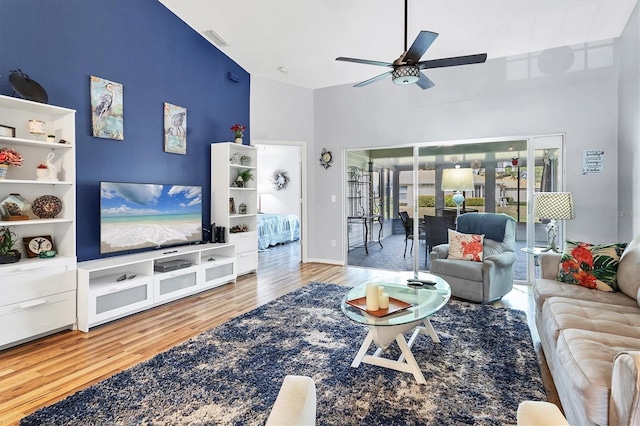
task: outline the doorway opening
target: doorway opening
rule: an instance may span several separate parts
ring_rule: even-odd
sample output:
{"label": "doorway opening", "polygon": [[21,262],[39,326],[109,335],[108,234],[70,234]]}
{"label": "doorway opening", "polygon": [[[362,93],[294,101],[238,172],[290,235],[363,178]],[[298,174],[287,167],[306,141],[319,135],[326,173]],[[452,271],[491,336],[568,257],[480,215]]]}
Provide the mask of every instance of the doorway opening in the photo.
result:
{"label": "doorway opening", "polygon": [[[299,262],[307,262],[306,229],[307,215],[306,202],[306,186],[307,176],[306,162],[307,148],[305,142],[260,140],[256,142],[258,162],[257,180],[258,196],[258,256],[261,257],[265,252],[277,249],[281,252],[285,252]],[[286,246],[286,250],[281,250]]]}
{"label": "doorway opening", "polygon": [[[347,220],[347,265],[397,270],[417,270],[428,270],[429,247],[435,242],[428,243],[420,225],[417,234],[403,225],[402,215],[406,215],[413,222],[414,215],[421,224],[429,217],[454,216],[458,215],[453,191],[443,190],[442,182],[444,170],[460,167],[469,170],[473,177],[473,183],[462,192],[464,203],[460,206],[461,212],[488,212],[503,213],[513,217],[517,222],[516,240],[518,261],[514,273],[515,281],[529,282],[537,272],[536,266],[522,248],[545,244],[544,224],[531,218],[533,193],[539,191],[560,191],[563,183],[561,170],[562,134],[550,138],[510,138],[430,144],[418,144],[407,147],[350,150],[346,151],[347,167],[346,174],[347,216],[360,215],[361,221]],[[354,178],[365,173],[365,182]],[[528,230],[529,221],[533,221],[531,234]],[[366,219],[372,214],[377,215],[376,220]],[[367,221],[369,230],[360,224]],[[447,241],[434,241],[439,244]],[[363,209],[362,206],[375,208]]]}

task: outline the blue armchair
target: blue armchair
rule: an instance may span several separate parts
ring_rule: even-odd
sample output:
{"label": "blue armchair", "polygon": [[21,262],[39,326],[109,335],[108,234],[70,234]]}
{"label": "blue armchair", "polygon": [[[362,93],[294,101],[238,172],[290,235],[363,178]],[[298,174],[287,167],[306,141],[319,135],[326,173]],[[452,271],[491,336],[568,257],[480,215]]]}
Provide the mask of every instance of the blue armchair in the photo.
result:
{"label": "blue armchair", "polygon": [[484,234],[483,251],[483,262],[477,262],[465,260],[448,259],[449,244],[442,244],[434,247],[430,253],[431,268],[430,272],[445,279],[450,284],[452,296],[475,302],[486,303],[499,299],[513,289],[513,271],[516,260],[515,245],[516,221],[511,217],[505,214],[487,213],[468,213],[460,215],[457,221],[457,232],[469,234]]}

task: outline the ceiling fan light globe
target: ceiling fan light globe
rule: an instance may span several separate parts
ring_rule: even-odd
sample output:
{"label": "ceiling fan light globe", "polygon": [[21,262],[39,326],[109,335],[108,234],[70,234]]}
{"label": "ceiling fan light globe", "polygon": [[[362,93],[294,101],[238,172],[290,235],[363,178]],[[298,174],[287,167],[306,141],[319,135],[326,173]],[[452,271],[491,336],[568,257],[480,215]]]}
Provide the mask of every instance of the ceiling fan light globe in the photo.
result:
{"label": "ceiling fan light globe", "polygon": [[412,84],[418,82],[420,74],[420,70],[415,66],[410,66],[402,66],[395,68],[392,73],[392,77],[393,83],[400,85]]}

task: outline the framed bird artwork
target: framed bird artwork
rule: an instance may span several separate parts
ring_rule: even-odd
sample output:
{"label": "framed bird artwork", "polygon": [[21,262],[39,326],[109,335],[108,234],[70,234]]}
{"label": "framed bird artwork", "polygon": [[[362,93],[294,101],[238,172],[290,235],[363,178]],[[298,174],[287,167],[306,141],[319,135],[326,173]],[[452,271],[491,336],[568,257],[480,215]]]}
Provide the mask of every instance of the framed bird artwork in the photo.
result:
{"label": "framed bird artwork", "polygon": [[94,137],[120,140],[124,140],[123,125],[123,85],[94,76],[90,76],[91,91],[92,127]]}
{"label": "framed bird artwork", "polygon": [[186,140],[187,128],[187,110],[185,108],[168,103],[164,103],[164,148],[165,152],[186,155],[187,139]]}

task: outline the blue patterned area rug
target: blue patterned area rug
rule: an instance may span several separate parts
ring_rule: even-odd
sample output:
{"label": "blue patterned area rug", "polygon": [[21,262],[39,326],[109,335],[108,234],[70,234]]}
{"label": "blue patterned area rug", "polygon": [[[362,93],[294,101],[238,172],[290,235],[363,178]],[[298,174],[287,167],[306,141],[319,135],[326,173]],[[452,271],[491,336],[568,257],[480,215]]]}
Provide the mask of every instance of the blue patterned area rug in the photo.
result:
{"label": "blue patterned area rug", "polygon": [[[547,400],[524,311],[452,301],[430,319],[441,339],[441,344],[434,344],[427,335],[420,335],[412,349],[427,381],[427,385],[418,385],[410,374],[365,364],[356,369],[349,366],[366,334],[366,328],[347,319],[340,310],[340,302],[348,288],[331,284],[313,283],[200,335],[153,358],[23,418],[22,425],[264,425],[285,374],[309,375],[315,380],[317,389],[317,424],[322,425],[440,425],[476,424],[486,425],[515,424],[518,403],[526,399]],[[395,342],[388,351],[396,358],[399,353]]]}

